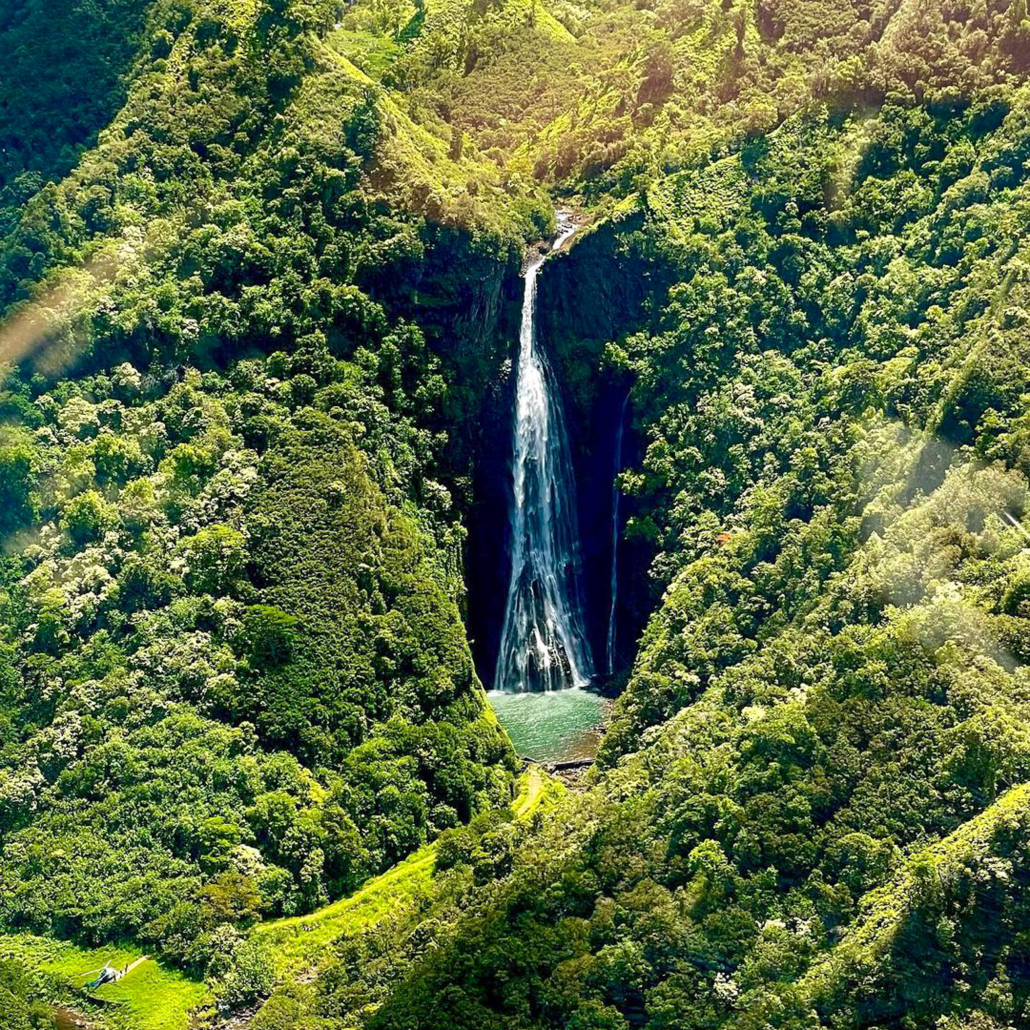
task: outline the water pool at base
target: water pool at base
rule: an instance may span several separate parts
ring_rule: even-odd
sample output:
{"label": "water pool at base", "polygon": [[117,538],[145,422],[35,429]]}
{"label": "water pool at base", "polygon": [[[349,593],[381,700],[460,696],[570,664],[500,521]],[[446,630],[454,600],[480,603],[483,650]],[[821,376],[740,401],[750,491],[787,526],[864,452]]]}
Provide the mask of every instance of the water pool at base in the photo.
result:
{"label": "water pool at base", "polygon": [[511,738],[519,755],[540,762],[565,761],[593,757],[597,749],[604,712],[604,700],[597,694],[579,687],[545,692],[512,692],[490,691],[487,698]]}

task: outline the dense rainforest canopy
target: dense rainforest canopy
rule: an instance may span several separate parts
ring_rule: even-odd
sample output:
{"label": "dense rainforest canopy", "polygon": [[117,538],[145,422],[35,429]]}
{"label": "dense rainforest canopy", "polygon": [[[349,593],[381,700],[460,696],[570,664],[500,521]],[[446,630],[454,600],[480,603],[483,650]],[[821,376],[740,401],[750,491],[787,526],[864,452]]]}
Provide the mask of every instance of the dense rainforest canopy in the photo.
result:
{"label": "dense rainforest canopy", "polygon": [[[244,1005],[254,1030],[658,1030],[866,1028],[998,1030],[1030,1023],[1030,173],[1030,25],[1025,0],[414,0],[81,0],[60,6],[0,0],[0,1016],[17,1030],[50,1025],[49,1003],[69,989],[37,956],[134,948],[159,959],[183,1011],[166,1009],[153,979],[145,1009],[90,1008],[99,1025],[161,1030],[207,1027]],[[482,506],[482,462],[504,437],[524,247],[553,231],[556,205],[577,208],[587,227],[544,267],[538,304],[582,470],[605,432],[603,397],[627,393],[632,445],[620,474],[637,640],[595,766],[575,792],[519,780],[517,755],[489,707],[468,639],[469,530]]]}

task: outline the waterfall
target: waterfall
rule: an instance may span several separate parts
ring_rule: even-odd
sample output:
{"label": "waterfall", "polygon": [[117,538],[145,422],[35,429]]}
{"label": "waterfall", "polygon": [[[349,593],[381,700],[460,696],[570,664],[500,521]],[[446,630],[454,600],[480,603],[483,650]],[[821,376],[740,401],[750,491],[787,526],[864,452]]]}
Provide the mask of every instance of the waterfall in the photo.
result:
{"label": "waterfall", "polygon": [[[512,564],[493,688],[509,692],[551,690],[588,685],[593,675],[593,664],[585,629],[579,582],[579,543],[573,471],[559,391],[544,356],[537,350],[535,334],[536,280],[547,254],[535,256],[525,271],[514,416],[512,470],[513,488],[509,506]],[[564,224],[551,250],[555,250],[574,233],[577,226]]]}
{"label": "waterfall", "polygon": [[629,392],[621,406],[614,447],[611,509],[612,515],[611,540],[610,603],[606,645],[607,671],[608,675],[613,675],[615,670],[616,627],[618,591],[618,551],[621,493],[618,482],[618,475],[621,470],[624,428],[630,399]]}

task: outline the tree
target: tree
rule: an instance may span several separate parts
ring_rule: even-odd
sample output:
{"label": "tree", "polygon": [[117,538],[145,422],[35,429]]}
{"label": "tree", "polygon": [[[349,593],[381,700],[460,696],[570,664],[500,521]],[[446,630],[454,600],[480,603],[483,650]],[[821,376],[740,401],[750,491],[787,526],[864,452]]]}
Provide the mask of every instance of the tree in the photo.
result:
{"label": "tree", "polygon": [[0,446],[0,539],[5,538],[25,525],[36,516],[38,509],[38,498],[36,494],[38,457],[33,447],[26,440]]}
{"label": "tree", "polygon": [[89,490],[71,499],[64,507],[61,519],[61,527],[72,544],[77,547],[81,547],[100,539],[106,529],[114,523],[116,514],[112,508],[96,490]]}
{"label": "tree", "polygon": [[180,543],[179,550],[185,566],[183,576],[190,589],[198,593],[206,593],[218,596],[234,592],[243,582],[247,553],[243,535],[236,529],[223,525],[213,525],[205,528]]}

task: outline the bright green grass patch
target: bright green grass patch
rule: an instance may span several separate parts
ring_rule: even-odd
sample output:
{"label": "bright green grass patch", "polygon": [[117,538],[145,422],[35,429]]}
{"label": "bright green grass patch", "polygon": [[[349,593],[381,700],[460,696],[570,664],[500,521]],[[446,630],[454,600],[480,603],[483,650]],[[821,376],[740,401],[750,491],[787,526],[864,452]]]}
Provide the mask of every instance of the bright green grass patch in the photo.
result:
{"label": "bright green grass patch", "polygon": [[433,875],[435,860],[435,845],[428,845],[381,876],[370,881],[356,893],[309,915],[279,920],[255,926],[253,933],[257,938],[271,946],[277,977],[281,979],[314,965],[327,947],[344,934],[352,934],[373,925],[388,914],[408,908],[429,885]]}
{"label": "bright green grass patch", "polygon": [[[91,997],[102,1004],[102,1019],[105,1024],[130,1030],[188,1030],[190,1011],[212,1002],[211,993],[205,985],[151,959],[147,959],[134,968],[120,981],[100,987]],[[32,976],[48,978],[65,999],[82,1008],[97,1011],[82,991],[83,986],[106,962],[121,970],[143,956],[138,949],[121,946],[87,949],[68,943],[26,934],[0,936],[0,956],[16,959],[23,964]]]}
{"label": "bright green grass patch", "polygon": [[99,988],[97,996],[120,1006],[128,1018],[126,1022],[135,1030],[185,1030],[189,1025],[188,1012],[211,1002],[211,994],[206,985],[189,979],[179,972],[167,969],[152,959],[148,959],[129,973],[122,981]]}
{"label": "bright green grass patch", "polygon": [[[352,934],[368,928],[386,916],[410,908],[429,887],[435,871],[436,843],[424,847],[385,873],[371,880],[355,893],[311,914],[258,924],[252,933],[271,948],[277,977],[281,980],[293,974],[313,967],[331,944],[345,934]],[[563,790],[559,782],[549,779],[541,770],[532,769],[521,777],[519,793],[511,806],[515,817],[524,820],[553,803]]]}

